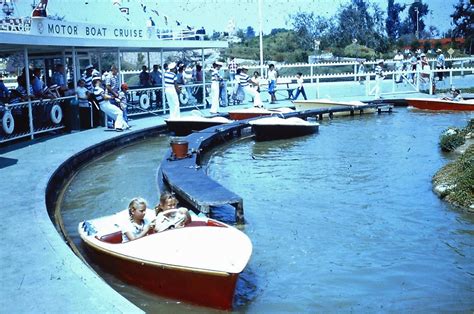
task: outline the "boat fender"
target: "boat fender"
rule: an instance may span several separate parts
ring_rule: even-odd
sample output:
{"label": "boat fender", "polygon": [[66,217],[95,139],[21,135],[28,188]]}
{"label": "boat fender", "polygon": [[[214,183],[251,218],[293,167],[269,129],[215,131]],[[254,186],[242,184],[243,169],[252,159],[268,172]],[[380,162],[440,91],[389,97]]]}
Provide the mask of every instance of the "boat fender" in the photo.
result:
{"label": "boat fender", "polygon": [[61,107],[59,105],[55,104],[52,108],[50,114],[51,121],[55,124],[59,124],[61,122],[63,115]]}
{"label": "boat fender", "polygon": [[188,103],[189,97],[186,91],[187,90],[182,89],[179,95],[179,99],[180,103],[184,105]]}
{"label": "boat fender", "polygon": [[140,107],[145,110],[149,109],[150,105],[150,101],[149,97],[147,93],[144,93],[140,95],[139,102]]}
{"label": "boat fender", "polygon": [[13,116],[10,110],[7,110],[4,114],[2,120],[2,126],[5,133],[9,135],[13,133],[15,124]]}

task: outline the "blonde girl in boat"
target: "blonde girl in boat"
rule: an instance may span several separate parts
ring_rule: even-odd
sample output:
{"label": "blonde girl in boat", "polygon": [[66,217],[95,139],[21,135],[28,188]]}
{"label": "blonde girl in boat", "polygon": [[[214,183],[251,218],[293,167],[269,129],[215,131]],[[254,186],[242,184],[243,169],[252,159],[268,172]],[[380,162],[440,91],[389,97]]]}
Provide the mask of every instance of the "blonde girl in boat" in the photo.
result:
{"label": "blonde girl in boat", "polygon": [[129,215],[129,219],[122,227],[122,243],[138,239],[148,234],[148,232],[154,229],[155,225],[154,221],[150,221],[145,217],[147,206],[147,202],[142,198],[138,197],[132,199],[129,204],[128,209]]}
{"label": "blonde girl in boat", "polygon": [[183,207],[177,208],[178,202],[173,193],[167,192],[163,192],[160,197],[160,202],[155,208],[156,219],[155,220],[155,231],[160,232],[172,228],[177,228],[184,227],[187,223],[191,222],[191,217],[188,210]]}

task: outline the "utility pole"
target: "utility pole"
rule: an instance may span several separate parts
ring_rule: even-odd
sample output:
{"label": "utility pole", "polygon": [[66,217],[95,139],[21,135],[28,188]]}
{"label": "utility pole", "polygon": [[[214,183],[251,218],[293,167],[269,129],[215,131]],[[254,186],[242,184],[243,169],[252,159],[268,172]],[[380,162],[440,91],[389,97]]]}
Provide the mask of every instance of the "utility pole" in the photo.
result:
{"label": "utility pole", "polygon": [[416,38],[419,39],[419,11],[418,7],[415,7],[416,15]]}
{"label": "utility pole", "polygon": [[263,27],[262,8],[262,1],[264,0],[259,0],[258,3],[259,23],[259,29],[260,27],[259,33],[260,53],[260,74],[263,78]]}

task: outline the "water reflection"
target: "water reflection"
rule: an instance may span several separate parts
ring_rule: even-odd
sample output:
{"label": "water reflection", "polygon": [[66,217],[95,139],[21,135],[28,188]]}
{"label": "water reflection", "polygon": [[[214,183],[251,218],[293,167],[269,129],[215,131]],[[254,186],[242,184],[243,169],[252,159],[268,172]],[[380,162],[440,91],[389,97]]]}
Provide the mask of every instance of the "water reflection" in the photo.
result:
{"label": "water reflection", "polygon": [[[322,121],[318,134],[292,140],[255,143],[250,137],[223,146],[209,155],[206,167],[208,174],[228,188],[243,197],[246,224],[238,227],[251,238],[254,248],[251,260],[238,283],[234,309],[239,312],[303,312],[368,311],[372,312],[431,311],[467,312],[474,308],[474,221],[472,217],[456,210],[437,198],[431,190],[431,177],[448,160],[437,147],[440,132],[450,126],[464,126],[470,115],[413,113],[397,108],[397,113],[390,115],[373,115]],[[76,243],[80,245],[75,228],[80,220],[112,213],[125,206],[131,197],[141,195],[153,205],[158,199],[155,182],[156,169],[168,145],[168,138],[163,137],[147,141],[110,154],[81,171],[68,189],[62,209],[66,227]],[[157,297],[123,283],[98,270],[113,287],[147,312],[168,311],[213,312],[213,311]],[[214,209],[214,218],[233,224],[235,210],[231,206]]]}

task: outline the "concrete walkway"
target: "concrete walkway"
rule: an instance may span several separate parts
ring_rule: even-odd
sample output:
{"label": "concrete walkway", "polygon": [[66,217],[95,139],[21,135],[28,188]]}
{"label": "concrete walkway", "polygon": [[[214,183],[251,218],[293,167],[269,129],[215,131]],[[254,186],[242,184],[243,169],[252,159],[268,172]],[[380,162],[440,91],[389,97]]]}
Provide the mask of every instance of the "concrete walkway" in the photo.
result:
{"label": "concrete walkway", "polygon": [[[133,130],[120,133],[105,131],[103,127],[80,132],[47,137],[37,140],[25,142],[0,149],[0,195],[3,205],[1,216],[2,235],[0,245],[0,310],[6,313],[23,313],[36,312],[55,313],[74,312],[78,313],[117,312],[143,312],[111,288],[72,252],[54,226],[47,212],[45,195],[48,183],[52,175],[65,160],[89,147],[111,139],[131,134],[164,124],[164,117],[149,117],[133,121]],[[328,83],[337,86],[341,96],[332,99],[344,98],[344,83]],[[274,107],[290,106],[290,101],[279,101]],[[223,107],[223,111],[250,106],[247,104],[243,106]],[[412,93],[407,95],[397,94],[396,98],[420,96]],[[362,100],[366,97],[353,97]]]}

